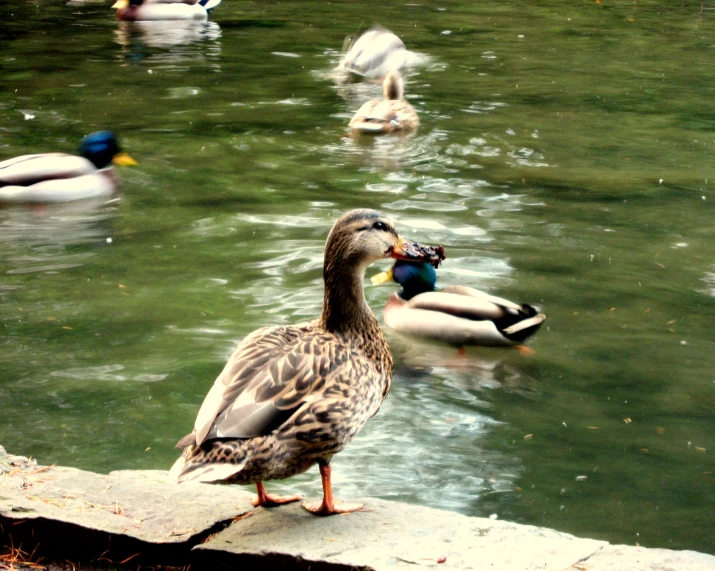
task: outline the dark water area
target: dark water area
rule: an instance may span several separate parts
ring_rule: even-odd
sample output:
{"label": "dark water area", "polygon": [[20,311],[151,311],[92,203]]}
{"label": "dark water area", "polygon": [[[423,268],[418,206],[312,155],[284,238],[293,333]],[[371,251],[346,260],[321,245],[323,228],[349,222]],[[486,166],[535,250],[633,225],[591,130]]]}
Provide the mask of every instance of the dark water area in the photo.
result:
{"label": "dark water area", "polygon": [[[204,26],[119,26],[109,2],[18,1],[0,4],[0,160],[27,153],[74,150],[83,134],[110,127],[140,165],[120,170],[122,197],[112,202],[0,208],[0,443],[11,452],[90,470],[168,469],[177,454],[173,444],[190,429],[203,398],[237,341],[259,326],[312,319],[321,309],[323,243],[333,220],[350,207],[376,207],[392,216],[404,237],[445,246],[449,257],[440,270],[440,283],[468,285],[542,308],[548,319],[531,343],[532,356],[510,349],[470,349],[466,355],[387,332],[397,362],[392,392],[381,411],[333,465],[338,497],[380,497],[542,526],[619,543],[714,552],[715,422],[715,229],[713,225],[715,9],[697,1],[470,2],[406,3],[244,2],[224,0]],[[422,118],[415,136],[359,142],[345,136],[348,119],[361,102],[380,93],[377,85],[337,86],[330,77],[345,36],[377,22],[390,28],[419,56],[406,75],[406,95]],[[269,483],[270,491],[320,494],[317,469],[288,481]],[[379,316],[393,286],[367,287],[368,302]]]}

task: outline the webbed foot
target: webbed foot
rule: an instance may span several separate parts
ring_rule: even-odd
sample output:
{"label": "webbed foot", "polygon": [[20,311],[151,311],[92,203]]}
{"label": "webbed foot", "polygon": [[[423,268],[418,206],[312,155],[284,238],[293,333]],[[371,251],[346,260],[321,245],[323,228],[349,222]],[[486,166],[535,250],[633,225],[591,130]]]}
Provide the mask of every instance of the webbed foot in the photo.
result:
{"label": "webbed foot", "polygon": [[362,503],[353,503],[337,501],[330,502],[330,505],[326,505],[325,499],[321,502],[311,502],[305,501],[301,504],[304,509],[315,515],[322,516],[327,516],[337,514],[349,513],[361,510],[365,505]]}
{"label": "webbed foot", "polygon": [[256,483],[258,496],[250,501],[254,506],[273,507],[302,500],[303,496],[299,495],[291,496],[284,496],[270,495],[266,490],[261,481]]}

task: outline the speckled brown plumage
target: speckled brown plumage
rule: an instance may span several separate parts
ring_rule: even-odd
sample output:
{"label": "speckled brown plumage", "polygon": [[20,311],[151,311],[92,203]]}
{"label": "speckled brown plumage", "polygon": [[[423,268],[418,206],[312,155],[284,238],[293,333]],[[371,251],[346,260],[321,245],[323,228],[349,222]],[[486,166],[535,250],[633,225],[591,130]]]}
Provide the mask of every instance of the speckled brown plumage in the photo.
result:
{"label": "speckled brown plumage", "polygon": [[419,124],[419,117],[411,104],[404,99],[404,81],[398,71],[392,71],[385,76],[383,83],[384,100],[372,100],[365,102],[354,115],[349,123],[351,130],[356,133],[375,134],[398,132],[407,132],[415,130]]}
{"label": "speckled brown plumage", "polygon": [[[305,471],[317,462],[329,487],[329,472],[323,473],[333,455],[341,451],[379,409],[390,388],[392,359],[381,328],[365,300],[363,286],[365,269],[372,261],[387,257],[405,257],[415,250],[400,239],[390,221],[376,211],[356,210],[343,215],[332,228],[326,244],[324,271],[325,291],[322,315],[313,322],[289,326],[266,327],[250,334],[239,344],[209,392],[198,414],[193,432],[182,439],[176,447],[184,448],[183,456],[173,465],[171,473],[177,481],[196,480],[206,482],[258,483],[260,500],[263,480],[286,478]],[[435,255],[436,250],[427,248],[425,256]],[[337,513],[329,507],[321,513]]]}

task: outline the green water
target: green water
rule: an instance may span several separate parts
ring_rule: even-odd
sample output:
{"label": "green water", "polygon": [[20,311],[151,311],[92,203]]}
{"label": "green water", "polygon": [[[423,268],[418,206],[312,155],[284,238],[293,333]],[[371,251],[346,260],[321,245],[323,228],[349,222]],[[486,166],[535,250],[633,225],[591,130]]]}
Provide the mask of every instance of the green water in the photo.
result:
{"label": "green water", "polygon": [[[213,24],[171,46],[166,37],[119,29],[107,4],[53,1],[2,3],[0,15],[0,158],[51,150],[73,151],[82,134],[111,127],[141,165],[121,171],[123,195],[118,203],[0,209],[0,441],[9,451],[91,470],[169,467],[175,458],[174,443],[190,429],[201,401],[237,341],[261,324],[294,322],[317,315],[321,304],[322,247],[329,227],[341,212],[354,207],[376,207],[392,215],[404,236],[447,247],[441,283],[465,283],[514,300],[540,304],[549,318],[532,343],[532,357],[510,350],[477,349],[460,358],[454,351],[390,335],[397,366],[392,391],[381,412],[334,462],[336,494],[341,498],[376,496],[543,526],[620,543],[715,552],[713,425],[715,418],[715,231],[713,225],[715,12],[696,1],[471,2],[403,3],[247,2],[225,0],[212,16]],[[337,88],[328,77],[345,35],[375,22],[391,27],[423,61],[408,74],[407,93],[423,119],[416,137],[360,144],[343,136],[352,110],[380,87]],[[319,495],[317,470],[268,488]],[[368,301],[378,314],[393,287],[367,288]]]}

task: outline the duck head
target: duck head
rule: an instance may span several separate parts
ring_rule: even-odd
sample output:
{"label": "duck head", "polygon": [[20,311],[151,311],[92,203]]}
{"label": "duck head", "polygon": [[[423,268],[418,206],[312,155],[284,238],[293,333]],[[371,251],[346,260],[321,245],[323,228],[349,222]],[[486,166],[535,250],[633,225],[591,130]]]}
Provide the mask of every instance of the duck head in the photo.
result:
{"label": "duck head", "polygon": [[79,154],[92,162],[97,169],[102,169],[108,166],[112,163],[123,166],[129,166],[138,164],[128,154],[121,152],[116,136],[110,131],[98,131],[87,136],[81,141],[79,149]]}
{"label": "duck head", "polygon": [[366,209],[358,209],[349,212],[340,217],[333,227],[327,239],[325,252],[326,270],[328,262],[335,260],[346,266],[351,266],[363,274],[368,265],[380,259],[385,258],[425,263],[437,266],[445,258],[443,246],[433,247],[407,241],[398,235],[393,222],[387,217],[377,211]]}
{"label": "duck head", "polygon": [[349,323],[359,319],[359,315],[372,315],[364,299],[363,282],[366,269],[370,264],[380,259],[391,258],[398,260],[408,260],[437,265],[444,259],[444,250],[441,246],[437,248],[407,241],[399,236],[392,221],[379,212],[367,209],[359,209],[347,212],[337,220],[330,232],[326,243],[323,274],[325,283],[325,294],[322,318],[329,330],[336,330],[344,323]]}
{"label": "duck head", "polygon": [[393,267],[393,280],[402,286],[403,290],[400,295],[404,299],[408,300],[421,293],[434,291],[436,283],[437,277],[435,269],[431,264],[425,263],[419,263],[404,261],[397,261]]}
{"label": "duck head", "polygon": [[371,278],[371,282],[375,285],[380,285],[390,281],[394,281],[403,287],[402,291],[399,294],[402,299],[409,300],[419,294],[434,291],[437,278],[435,268],[432,264],[424,262],[418,262],[403,260],[397,260],[393,267],[386,271],[376,275]]}

